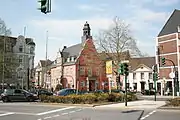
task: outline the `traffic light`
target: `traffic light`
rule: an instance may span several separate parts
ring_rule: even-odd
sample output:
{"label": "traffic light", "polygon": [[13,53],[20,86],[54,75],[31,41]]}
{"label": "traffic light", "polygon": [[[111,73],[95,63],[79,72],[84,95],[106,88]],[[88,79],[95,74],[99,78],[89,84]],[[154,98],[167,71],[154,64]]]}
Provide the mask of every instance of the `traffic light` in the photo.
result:
{"label": "traffic light", "polygon": [[124,64],[119,64],[119,67],[118,72],[120,75],[124,75]]}
{"label": "traffic light", "polygon": [[124,63],[124,71],[125,75],[129,76],[128,75],[129,73],[129,68],[127,67],[129,67],[127,63]]}
{"label": "traffic light", "polygon": [[165,61],[167,60],[163,57],[161,59],[162,66],[163,65],[167,64],[166,63]]}
{"label": "traffic light", "polygon": [[40,2],[41,6],[39,9],[41,10],[41,12],[45,14],[51,12],[51,0],[40,0],[37,2]]}
{"label": "traffic light", "polygon": [[153,73],[153,80],[156,81],[159,79],[159,74],[157,73]]}

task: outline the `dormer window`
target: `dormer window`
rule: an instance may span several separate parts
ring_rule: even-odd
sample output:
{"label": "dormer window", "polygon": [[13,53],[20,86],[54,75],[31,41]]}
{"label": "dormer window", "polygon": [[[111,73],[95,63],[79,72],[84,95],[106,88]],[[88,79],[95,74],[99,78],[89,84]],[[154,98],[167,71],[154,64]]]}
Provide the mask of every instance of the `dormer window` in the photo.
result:
{"label": "dormer window", "polygon": [[67,62],[70,62],[70,58],[67,58]]}
{"label": "dormer window", "polygon": [[23,52],[23,46],[21,44],[19,47],[19,52]]}
{"label": "dormer window", "polygon": [[72,63],[74,60],[74,56],[72,56],[71,59]]}

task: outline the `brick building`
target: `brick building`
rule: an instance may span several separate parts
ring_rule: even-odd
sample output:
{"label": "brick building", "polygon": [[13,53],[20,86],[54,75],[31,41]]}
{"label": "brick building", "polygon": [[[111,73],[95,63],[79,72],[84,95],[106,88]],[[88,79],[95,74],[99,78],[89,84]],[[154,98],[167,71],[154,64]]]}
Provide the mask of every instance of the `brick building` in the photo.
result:
{"label": "brick building", "polygon": [[[159,87],[165,91],[166,93],[168,89],[171,93],[173,84],[173,79],[170,78],[169,75],[173,70],[174,72],[174,67],[172,63],[172,62],[168,61],[170,60],[174,62],[175,66],[175,68],[178,72],[179,75],[180,57],[179,58],[180,53],[180,49],[179,51],[180,45],[180,39],[179,41],[180,35],[180,10],[174,10],[174,11],[170,17],[167,21],[158,35],[156,39],[156,52],[157,50],[156,57],[156,62],[158,65],[158,70],[160,77],[160,79],[156,82],[161,85],[157,86]],[[168,60],[166,60],[166,64],[162,66],[161,59],[163,57]],[[174,83],[176,85],[180,84],[178,83],[179,80]]]}

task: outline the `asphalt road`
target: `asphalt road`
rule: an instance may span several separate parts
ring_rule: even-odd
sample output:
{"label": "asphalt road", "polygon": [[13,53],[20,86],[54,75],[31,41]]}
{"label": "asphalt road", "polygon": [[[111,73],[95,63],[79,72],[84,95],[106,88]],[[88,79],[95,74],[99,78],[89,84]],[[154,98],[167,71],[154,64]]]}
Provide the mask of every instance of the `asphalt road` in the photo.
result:
{"label": "asphalt road", "polygon": [[155,110],[151,112],[142,117],[141,120],[180,120],[180,110]]}
{"label": "asphalt road", "polygon": [[175,120],[179,120],[180,116],[179,112],[159,111],[157,111],[153,109],[139,110],[123,108],[119,109],[119,108],[114,109],[110,109],[86,107],[79,107],[71,106],[73,107],[67,106],[67,107],[56,105],[45,105],[41,104],[23,103],[0,103],[0,120],[121,120],[119,119],[128,120],[167,120],[171,119]]}

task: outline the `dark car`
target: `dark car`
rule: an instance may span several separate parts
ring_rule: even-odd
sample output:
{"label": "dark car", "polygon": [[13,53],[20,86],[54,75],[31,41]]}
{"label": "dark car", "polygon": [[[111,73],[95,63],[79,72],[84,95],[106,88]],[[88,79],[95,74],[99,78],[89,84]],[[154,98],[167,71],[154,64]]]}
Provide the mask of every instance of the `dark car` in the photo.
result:
{"label": "dark car", "polygon": [[65,96],[73,94],[76,94],[76,89],[66,88],[67,89],[63,89],[57,92],[56,95],[59,96]]}
{"label": "dark car", "polygon": [[32,102],[38,99],[38,96],[35,94],[29,92],[25,90],[19,89],[5,89],[3,93],[2,92],[1,97],[3,102],[16,101],[28,101]]}
{"label": "dark car", "polygon": [[35,89],[33,90],[32,90],[29,92],[39,95],[37,96],[42,95],[47,95],[48,96],[53,95],[53,93],[45,89]]}

